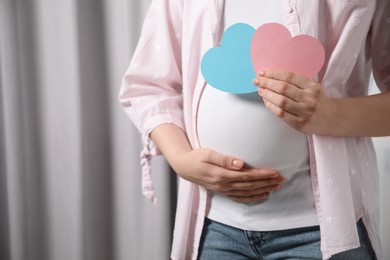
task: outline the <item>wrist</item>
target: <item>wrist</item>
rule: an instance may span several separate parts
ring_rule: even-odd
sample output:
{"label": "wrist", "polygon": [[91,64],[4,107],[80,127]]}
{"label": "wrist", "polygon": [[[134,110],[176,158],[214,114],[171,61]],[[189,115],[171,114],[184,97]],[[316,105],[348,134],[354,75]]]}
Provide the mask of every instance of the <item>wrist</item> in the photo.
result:
{"label": "wrist", "polygon": [[324,132],[323,134],[327,135],[336,136],[341,136],[345,130],[345,128],[343,132],[343,122],[345,119],[343,107],[343,103],[341,99],[328,98],[328,102],[326,110],[326,115],[327,121],[326,119],[322,128]]}

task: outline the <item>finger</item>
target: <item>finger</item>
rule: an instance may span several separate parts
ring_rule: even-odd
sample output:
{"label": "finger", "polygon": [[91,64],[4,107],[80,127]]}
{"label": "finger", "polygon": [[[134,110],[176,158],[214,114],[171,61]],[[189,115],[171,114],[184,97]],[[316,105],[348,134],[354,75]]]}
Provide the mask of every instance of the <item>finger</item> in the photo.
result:
{"label": "finger", "polygon": [[[275,185],[280,185],[284,183],[284,178],[275,172],[274,171],[260,170],[252,169],[248,171],[239,171],[241,172],[233,171],[228,172],[226,169],[221,168],[217,166],[212,166],[220,171],[209,171],[213,173],[209,176],[209,180],[203,185],[208,189],[223,195],[233,195],[231,194],[240,195],[258,193],[272,190],[276,188]],[[256,178],[251,181],[252,178]],[[240,177],[245,176],[247,177]]]}
{"label": "finger", "polygon": [[264,103],[269,110],[278,117],[284,120],[288,120],[290,116],[291,117],[297,116],[288,112],[282,109],[278,106],[269,101],[270,100],[264,99]]}
{"label": "finger", "polygon": [[[298,118],[309,118],[313,115],[317,108],[317,104],[314,100],[310,100],[310,98],[305,98],[308,100],[304,101],[297,102],[279,94],[269,90],[263,90],[259,93],[263,98],[263,100],[266,106],[269,107],[270,103],[274,105],[282,110],[296,116],[292,118],[294,120]],[[283,112],[278,110],[272,112],[278,112],[277,115],[283,119]]]}
{"label": "finger", "polygon": [[315,80],[308,78],[307,77],[293,72],[289,72],[276,70],[270,70],[268,71],[262,71],[258,72],[258,76],[263,77],[269,78],[277,80],[283,81],[296,86],[299,88],[305,89],[306,88],[310,88],[312,84],[315,84]]}
{"label": "finger", "polygon": [[218,153],[212,150],[206,149],[205,150],[205,155],[202,161],[206,163],[209,163],[226,169],[235,170],[240,170],[244,167],[244,163],[242,160],[232,156],[229,156]]}
{"label": "finger", "polygon": [[308,121],[307,117],[301,116],[297,116],[297,115],[284,110],[265,99],[264,98],[264,102],[267,108],[274,114],[280,118],[289,125],[298,130],[302,130]]}
{"label": "finger", "polygon": [[260,89],[259,91],[259,95],[271,103],[283,110],[293,114],[298,115],[302,114],[303,109],[303,105],[300,103],[287,97],[273,91],[266,89]]}
{"label": "finger", "polygon": [[248,168],[246,169],[242,169],[241,171],[237,172],[234,171],[224,172],[226,179],[227,182],[247,182],[259,180],[263,180],[272,179],[280,177],[279,173],[274,170],[270,169],[260,169]]}
{"label": "finger", "polygon": [[298,102],[302,101],[304,98],[304,94],[305,94],[303,90],[293,85],[286,82],[268,78],[263,77],[259,77],[254,80],[253,83],[259,87],[258,93],[261,95],[265,89],[270,90],[273,92],[292,100]]}
{"label": "finger", "polygon": [[254,191],[276,185],[280,185],[284,183],[285,181],[284,177],[278,176],[280,177],[263,180],[258,180],[247,182],[234,182],[227,184],[229,191],[248,191],[252,190]]}
{"label": "finger", "polygon": [[304,105],[303,103],[299,103],[286,97],[274,92],[267,89],[262,90],[258,93],[263,97],[264,104],[275,114],[279,117],[281,118],[285,118],[285,117],[290,115],[290,114],[298,117],[306,114],[305,110]]}
{"label": "finger", "polygon": [[279,190],[281,188],[281,184],[272,184],[274,185],[270,185],[263,187],[255,189],[245,190],[233,190],[224,192],[223,194],[229,196],[251,196],[263,193],[267,193],[275,190]]}

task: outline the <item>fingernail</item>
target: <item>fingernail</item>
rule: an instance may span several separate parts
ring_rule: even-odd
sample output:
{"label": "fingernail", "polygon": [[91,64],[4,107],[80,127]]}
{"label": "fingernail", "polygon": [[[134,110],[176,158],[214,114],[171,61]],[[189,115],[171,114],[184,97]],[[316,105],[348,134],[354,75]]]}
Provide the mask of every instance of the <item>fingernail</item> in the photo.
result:
{"label": "fingernail", "polygon": [[236,167],[241,167],[242,163],[240,160],[236,160],[236,159],[232,161],[232,165]]}
{"label": "fingernail", "polygon": [[258,74],[260,76],[265,76],[265,72],[263,71],[259,71]]}
{"label": "fingernail", "polygon": [[258,85],[259,84],[259,80],[258,79],[254,79],[253,82],[253,84]]}

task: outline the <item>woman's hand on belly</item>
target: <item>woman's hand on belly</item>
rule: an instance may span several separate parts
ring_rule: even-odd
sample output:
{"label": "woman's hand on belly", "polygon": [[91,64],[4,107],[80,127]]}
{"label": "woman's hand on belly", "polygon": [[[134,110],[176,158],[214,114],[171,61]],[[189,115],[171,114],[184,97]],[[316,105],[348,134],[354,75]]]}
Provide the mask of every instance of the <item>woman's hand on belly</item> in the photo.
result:
{"label": "woman's hand on belly", "polygon": [[234,157],[221,154],[209,149],[195,149],[178,157],[172,165],[179,176],[187,180],[200,185],[213,192],[229,197],[238,202],[252,202],[265,199],[267,198],[267,194],[273,190],[279,189],[284,180],[276,171],[268,169],[254,169],[244,168],[244,163],[240,160]]}
{"label": "woman's hand on belly", "polygon": [[209,149],[193,149],[188,141],[186,134],[180,128],[173,124],[162,124],[154,129],[150,136],[159,149],[164,155],[169,163],[177,174],[184,179],[202,186],[209,190],[229,197],[239,202],[253,202],[267,198],[267,193],[275,189],[279,189],[284,180],[275,170],[265,169],[245,168],[243,161],[235,157],[221,154]]}

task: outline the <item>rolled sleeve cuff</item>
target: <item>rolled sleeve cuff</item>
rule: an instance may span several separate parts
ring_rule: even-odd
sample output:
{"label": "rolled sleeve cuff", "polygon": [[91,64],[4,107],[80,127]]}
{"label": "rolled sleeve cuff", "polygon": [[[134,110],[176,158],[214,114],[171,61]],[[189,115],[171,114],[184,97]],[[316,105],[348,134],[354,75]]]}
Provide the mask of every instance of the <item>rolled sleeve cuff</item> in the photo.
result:
{"label": "rolled sleeve cuff", "polygon": [[154,156],[161,155],[161,153],[157,147],[154,143],[150,138],[150,132],[158,126],[162,124],[174,124],[180,128],[184,131],[184,124],[182,118],[171,114],[163,114],[150,117],[144,125],[144,129],[142,137],[143,148],[140,155],[140,161],[142,173],[142,191],[143,195],[155,205],[157,205],[157,197],[153,185],[151,174],[152,167],[151,166],[151,161]]}

